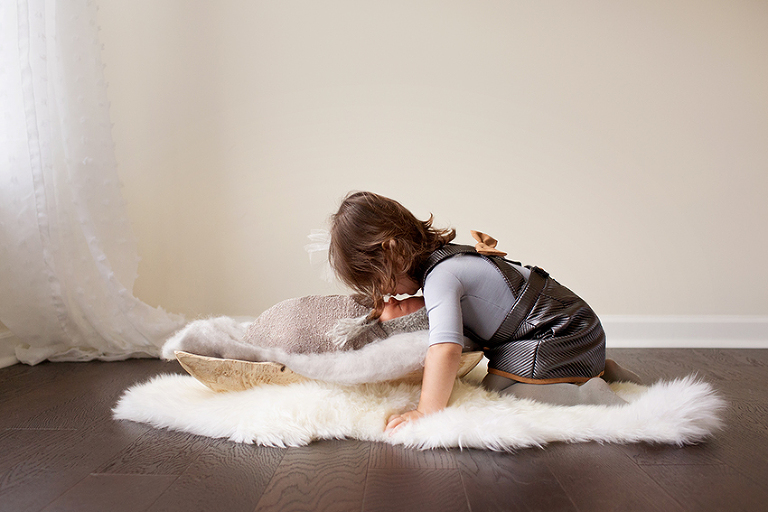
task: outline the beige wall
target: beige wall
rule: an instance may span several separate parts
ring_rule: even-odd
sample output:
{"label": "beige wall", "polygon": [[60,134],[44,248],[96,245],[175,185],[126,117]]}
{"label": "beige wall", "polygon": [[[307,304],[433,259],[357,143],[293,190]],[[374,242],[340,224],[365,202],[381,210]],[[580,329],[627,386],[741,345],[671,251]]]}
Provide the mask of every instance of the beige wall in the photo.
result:
{"label": "beige wall", "polygon": [[397,198],[422,218],[433,212],[439,225],[454,225],[467,242],[469,228],[490,232],[514,258],[542,266],[591,302],[601,315],[768,315],[768,238],[764,224],[768,216],[768,3],[747,1],[400,1],[279,1],[98,0],[119,170],[142,259],[134,292],[147,303],[190,315],[213,314],[254,315],[284,297],[335,291],[317,277],[302,247],[311,228],[321,227],[347,190],[370,189]]}

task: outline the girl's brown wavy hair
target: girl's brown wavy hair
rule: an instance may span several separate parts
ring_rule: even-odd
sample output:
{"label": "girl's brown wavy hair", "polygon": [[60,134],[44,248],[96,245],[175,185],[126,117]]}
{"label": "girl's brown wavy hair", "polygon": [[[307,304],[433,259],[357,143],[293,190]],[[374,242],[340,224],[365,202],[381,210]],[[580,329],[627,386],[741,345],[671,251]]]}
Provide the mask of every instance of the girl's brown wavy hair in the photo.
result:
{"label": "girl's brown wavy hair", "polygon": [[329,250],[330,263],[339,278],[354,290],[371,298],[374,306],[370,318],[379,318],[384,306],[384,296],[394,292],[398,275],[404,274],[419,283],[419,268],[430,254],[455,238],[455,229],[437,229],[432,226],[433,216],[425,221],[418,220],[411,212],[396,201],[371,192],[354,192],[346,196],[335,215],[331,219],[331,238]]}

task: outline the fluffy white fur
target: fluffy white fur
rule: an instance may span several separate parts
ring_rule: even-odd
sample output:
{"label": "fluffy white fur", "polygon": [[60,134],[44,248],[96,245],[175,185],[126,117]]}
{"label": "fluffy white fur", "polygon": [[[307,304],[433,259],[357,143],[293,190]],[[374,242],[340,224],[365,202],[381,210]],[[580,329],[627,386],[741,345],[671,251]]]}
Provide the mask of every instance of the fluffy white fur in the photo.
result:
{"label": "fluffy white fur", "polygon": [[388,415],[415,407],[418,401],[420,387],[416,385],[383,383],[348,386],[314,381],[286,386],[263,386],[240,392],[215,393],[190,376],[164,375],[126,390],[114,410],[114,417],[216,438],[272,446],[302,446],[319,439],[350,438],[399,444],[419,449],[458,447],[504,450],[543,445],[550,442],[582,442],[591,441],[621,443],[654,442],[682,445],[700,442],[721,426],[719,417],[725,403],[713,391],[710,385],[691,377],[655,384],[647,388],[630,384],[614,385],[615,392],[631,403],[623,406],[555,406],[503,396],[482,389],[474,382],[458,381],[448,408],[401,429],[393,437],[383,433]]}
{"label": "fluffy white fur", "polygon": [[202,355],[212,354],[215,352],[225,350],[230,346],[233,352],[237,352],[241,346],[243,351],[247,350],[247,346],[243,341],[249,322],[241,322],[231,317],[222,316],[214,318],[203,319],[190,322],[168,339],[163,346],[161,352],[162,359],[175,360],[174,351],[181,350]]}
{"label": "fluffy white fur", "polygon": [[174,351],[179,350],[207,356],[254,361],[271,361],[283,364],[295,372],[310,378],[343,384],[373,383],[396,379],[422,366],[428,347],[428,331],[418,331],[398,334],[372,343],[358,350],[303,354],[289,352],[275,347],[262,347],[242,341],[247,325],[227,316],[191,322],[167,341],[162,350],[162,358],[170,360],[175,359]]}

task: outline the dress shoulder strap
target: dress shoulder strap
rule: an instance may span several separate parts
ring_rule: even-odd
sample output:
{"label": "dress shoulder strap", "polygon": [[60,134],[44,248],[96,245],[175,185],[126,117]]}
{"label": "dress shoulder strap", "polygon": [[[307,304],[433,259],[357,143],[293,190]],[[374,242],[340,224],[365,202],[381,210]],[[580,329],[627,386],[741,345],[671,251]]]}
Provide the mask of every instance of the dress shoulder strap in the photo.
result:
{"label": "dress shoulder strap", "polygon": [[422,288],[429,273],[438,263],[458,254],[468,254],[483,258],[492,263],[502,276],[515,297],[518,297],[521,289],[525,286],[525,279],[510,263],[520,266],[520,263],[511,261],[501,257],[497,256],[484,255],[477,252],[475,247],[467,245],[447,244],[433,252],[422,266],[421,283]]}

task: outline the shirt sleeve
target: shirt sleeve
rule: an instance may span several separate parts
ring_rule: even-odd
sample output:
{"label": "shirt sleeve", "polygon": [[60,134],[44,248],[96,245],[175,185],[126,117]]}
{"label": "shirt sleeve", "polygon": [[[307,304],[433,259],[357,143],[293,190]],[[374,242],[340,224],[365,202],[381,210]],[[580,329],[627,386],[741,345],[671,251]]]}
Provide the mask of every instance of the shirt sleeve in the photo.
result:
{"label": "shirt sleeve", "polygon": [[441,343],[455,343],[465,347],[465,338],[463,332],[463,323],[461,301],[464,292],[464,288],[461,282],[454,274],[438,264],[428,275],[423,288],[423,292],[429,320],[429,334],[430,346]]}

